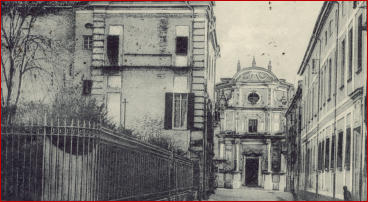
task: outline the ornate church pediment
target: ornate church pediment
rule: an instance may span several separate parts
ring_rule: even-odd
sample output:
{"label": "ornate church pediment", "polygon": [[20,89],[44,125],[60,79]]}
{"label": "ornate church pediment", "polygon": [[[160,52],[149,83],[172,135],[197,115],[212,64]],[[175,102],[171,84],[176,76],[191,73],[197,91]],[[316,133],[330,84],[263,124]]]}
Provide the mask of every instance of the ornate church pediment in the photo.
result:
{"label": "ornate church pediment", "polygon": [[258,71],[246,71],[238,76],[236,80],[238,82],[272,82],[278,79],[274,77],[274,76],[266,72]]}

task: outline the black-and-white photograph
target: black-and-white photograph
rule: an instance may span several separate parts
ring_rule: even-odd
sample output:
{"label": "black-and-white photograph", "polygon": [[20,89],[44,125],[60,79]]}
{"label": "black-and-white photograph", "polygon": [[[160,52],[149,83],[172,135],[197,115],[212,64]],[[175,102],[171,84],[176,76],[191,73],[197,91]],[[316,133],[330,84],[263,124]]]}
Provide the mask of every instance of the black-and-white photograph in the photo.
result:
{"label": "black-and-white photograph", "polygon": [[367,1],[1,1],[1,201],[367,201]]}

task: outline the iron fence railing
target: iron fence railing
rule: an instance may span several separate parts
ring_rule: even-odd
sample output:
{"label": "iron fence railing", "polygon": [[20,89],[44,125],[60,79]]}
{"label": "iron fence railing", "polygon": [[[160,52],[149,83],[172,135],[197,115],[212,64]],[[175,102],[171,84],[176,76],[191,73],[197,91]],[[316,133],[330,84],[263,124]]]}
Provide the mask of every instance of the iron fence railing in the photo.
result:
{"label": "iron fence railing", "polygon": [[49,121],[45,118],[42,123],[15,124],[1,123],[1,192],[2,200],[66,200],[89,201],[116,200],[161,200],[191,192],[193,188],[193,162],[186,158],[176,155],[172,152],[123,134],[119,134],[113,131],[95,124],[83,122]]}

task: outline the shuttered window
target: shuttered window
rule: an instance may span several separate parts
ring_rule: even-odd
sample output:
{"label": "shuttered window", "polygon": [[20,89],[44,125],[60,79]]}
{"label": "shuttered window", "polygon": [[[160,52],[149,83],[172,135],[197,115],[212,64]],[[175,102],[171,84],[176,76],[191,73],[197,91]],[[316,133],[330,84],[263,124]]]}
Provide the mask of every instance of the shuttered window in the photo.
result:
{"label": "shuttered window", "polygon": [[323,153],[322,143],[320,142],[318,145],[318,155],[317,153],[318,157],[317,157],[318,159],[318,170],[322,170]]}
{"label": "shuttered window", "polygon": [[337,168],[341,169],[342,167],[342,161],[343,145],[343,132],[341,132],[343,131],[339,132],[338,136],[338,140],[337,155]]}
{"label": "shuttered window", "polygon": [[164,128],[167,129],[192,129],[194,124],[194,94],[192,93],[166,93],[165,98],[165,119]]}
{"label": "shuttered window", "polygon": [[341,44],[341,69],[340,67],[341,71],[340,73],[341,75],[341,80],[340,87],[342,88],[344,86],[345,80],[345,55],[346,57],[345,52],[345,40],[343,40]]}
{"label": "shuttered window", "polygon": [[350,155],[351,151],[351,128],[347,128],[346,131],[346,135],[345,152],[345,168],[346,170],[350,170],[350,159],[351,153]]}
{"label": "shuttered window", "polygon": [[328,138],[326,139],[325,154],[325,168],[326,170],[329,169],[329,164],[330,160],[329,162],[330,158],[329,160],[330,156],[330,139]]}
{"label": "shuttered window", "polygon": [[349,47],[348,52],[349,50],[348,55],[348,76],[347,78],[348,82],[352,80],[353,63],[353,31],[351,28],[349,31],[348,39],[349,45],[348,45]]}
{"label": "shuttered window", "polygon": [[362,15],[360,15],[358,19],[358,32],[357,41],[358,39],[357,46],[357,72],[360,72],[362,69],[362,54],[363,50],[362,41],[362,33],[363,35],[362,30],[363,32],[362,27]]}
{"label": "shuttered window", "polygon": [[331,145],[331,163],[330,167],[331,169],[335,168],[335,154],[336,156],[335,152],[336,140],[336,136],[334,135],[332,136]]}

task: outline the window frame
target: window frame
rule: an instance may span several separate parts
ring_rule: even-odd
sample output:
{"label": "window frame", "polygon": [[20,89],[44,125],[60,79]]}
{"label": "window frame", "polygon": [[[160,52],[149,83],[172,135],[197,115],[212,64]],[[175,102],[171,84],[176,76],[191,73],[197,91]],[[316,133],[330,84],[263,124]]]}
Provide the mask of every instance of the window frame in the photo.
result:
{"label": "window frame", "polygon": [[328,96],[327,101],[330,101],[331,100],[332,88],[332,60],[331,57],[328,61],[329,65],[328,63],[328,70],[329,74],[328,81]]}
{"label": "window frame", "polygon": [[340,75],[341,82],[340,85],[340,89],[344,88],[345,82],[345,68],[346,64],[345,66],[346,60],[346,42],[345,37],[341,42],[341,55],[340,72],[341,70]]}
{"label": "window frame", "polygon": [[[177,93],[173,92],[172,95],[173,95],[172,104],[172,129],[177,130],[187,130],[188,122],[187,124],[188,110],[188,97],[189,97],[188,93]],[[175,97],[176,95],[180,95],[180,102],[179,104],[180,108],[179,113],[180,111],[180,119],[179,123],[183,122],[182,121],[182,119],[184,119],[184,123],[183,125],[179,127],[175,127]],[[183,95],[186,95],[186,111],[184,116],[182,118],[182,105]]]}
{"label": "window frame", "polygon": [[345,152],[344,166],[345,170],[350,170],[351,166],[351,146],[352,142],[351,133],[352,132],[351,127],[347,127],[346,129],[345,146],[345,150],[344,154]]}
{"label": "window frame", "polygon": [[338,135],[337,146],[337,157],[336,161],[337,161],[336,165],[337,169],[342,170],[343,160],[343,151],[344,137],[344,133],[343,131],[339,131]]}
{"label": "window frame", "polygon": [[[248,122],[248,132],[251,133],[257,133],[258,131],[258,119],[249,119]],[[252,122],[252,126],[251,124]]]}
{"label": "window frame", "polygon": [[350,28],[348,34],[348,41],[349,43],[348,47],[349,45],[348,52],[348,71],[347,82],[351,82],[352,81],[353,69],[353,28]]}
{"label": "window frame", "polygon": [[325,145],[326,143],[325,148],[325,160],[324,158],[325,162],[324,167],[325,170],[329,170],[330,166],[330,138],[326,138]]}
{"label": "window frame", "polygon": [[91,35],[83,35],[83,50],[92,50],[93,46],[93,36]]}
{"label": "window frame", "polygon": [[[189,51],[189,37],[187,36],[176,36],[175,39],[175,54],[178,55],[183,56],[187,56]],[[183,39],[182,42],[186,42],[185,45],[187,46],[183,47],[179,46],[179,44],[180,40],[178,39]],[[185,51],[180,51],[181,49],[185,49]]]}
{"label": "window frame", "polygon": [[356,57],[357,61],[357,66],[356,74],[360,73],[362,71],[363,59],[363,45],[362,47],[363,37],[362,30],[363,16],[364,15],[360,14],[357,21],[358,21],[357,28],[357,53]]}

